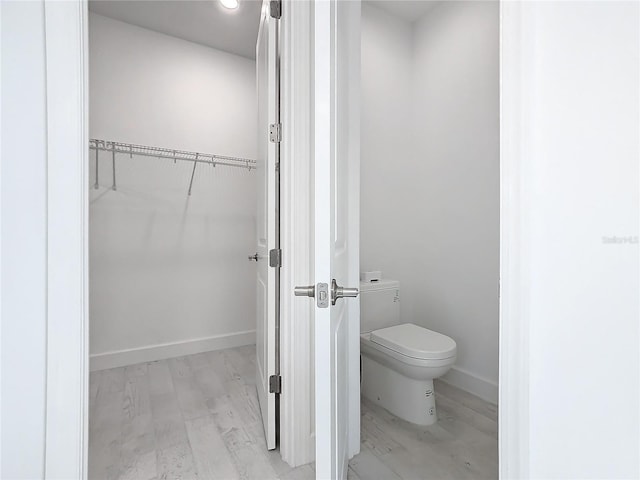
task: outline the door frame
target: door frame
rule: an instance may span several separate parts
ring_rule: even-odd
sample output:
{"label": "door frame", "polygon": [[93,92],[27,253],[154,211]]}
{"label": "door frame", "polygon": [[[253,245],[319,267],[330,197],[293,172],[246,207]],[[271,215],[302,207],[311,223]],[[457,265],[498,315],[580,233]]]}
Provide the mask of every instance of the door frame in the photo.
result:
{"label": "door frame", "polygon": [[528,478],[529,474],[529,300],[528,295],[530,283],[528,261],[530,257],[528,244],[530,215],[527,200],[527,187],[525,166],[529,161],[531,139],[527,136],[528,128],[524,114],[528,100],[532,75],[532,64],[522,60],[533,58],[531,54],[535,41],[531,20],[525,17],[526,2],[500,0],[500,220],[499,321],[499,406],[498,427],[499,477],[505,479]]}
{"label": "door frame", "polygon": [[[45,478],[86,478],[88,449],[88,374],[89,370],[88,307],[88,178],[88,0],[70,2],[45,2],[48,154],[47,296],[47,381]],[[501,92],[500,149],[500,239],[500,293],[499,454],[500,478],[525,478],[528,471],[528,369],[529,359],[528,342],[527,207],[522,189],[528,140],[521,114],[531,66],[522,61],[523,53],[532,49],[531,26],[523,17],[524,3],[501,0],[500,45]],[[281,341],[283,392],[281,396],[281,455],[291,464],[306,463],[314,450],[313,413],[313,381],[306,372],[311,371],[311,334],[313,323],[310,302],[293,303],[293,286],[311,277],[311,266],[304,263],[310,242],[308,214],[310,206],[307,187],[310,173],[308,150],[310,103],[299,101],[307,94],[309,71],[304,56],[310,45],[312,30],[307,20],[308,2],[293,2],[283,5],[287,14],[282,23],[282,97],[283,149],[281,234],[283,247]]]}
{"label": "door frame", "polygon": [[280,303],[280,364],[283,387],[280,396],[280,451],[283,459],[293,467],[312,462],[315,457],[315,428],[313,411],[314,379],[308,372],[313,372],[313,302],[302,302],[293,295],[294,286],[312,283],[313,268],[310,258],[313,225],[311,221],[312,191],[312,168],[311,161],[313,150],[311,141],[312,113],[310,101],[312,82],[311,50],[312,46],[312,2],[291,1],[283,3],[283,14],[280,20],[281,48],[281,97],[280,110],[282,126],[280,181],[281,186],[280,219],[282,257]]}
{"label": "door frame", "polygon": [[72,2],[44,2],[45,16],[47,143],[47,271],[46,410],[44,478],[87,478],[89,407],[89,295],[89,239],[88,230],[89,192],[88,39],[88,0],[79,0]]}

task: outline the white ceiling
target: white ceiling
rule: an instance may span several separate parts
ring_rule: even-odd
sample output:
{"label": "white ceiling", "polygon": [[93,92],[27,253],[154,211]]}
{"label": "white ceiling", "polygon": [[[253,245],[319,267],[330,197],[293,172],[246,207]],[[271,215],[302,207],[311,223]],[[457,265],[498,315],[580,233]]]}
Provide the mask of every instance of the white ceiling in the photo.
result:
{"label": "white ceiling", "polygon": [[[255,47],[260,20],[261,0],[239,0],[239,7],[235,10],[224,9],[218,0],[89,0],[89,10],[98,14],[155,31],[249,58],[255,59]],[[438,2],[438,0],[363,0],[407,21],[412,22],[420,18]]]}
{"label": "white ceiling", "polygon": [[434,7],[441,0],[364,0],[369,3],[390,13],[404,20],[411,22],[415,21],[425,15],[427,11]]}
{"label": "white ceiling", "polygon": [[98,14],[155,31],[249,58],[255,58],[255,48],[260,18],[262,0],[239,0],[239,7],[234,10],[225,9],[218,0],[163,0],[159,1],[147,0],[89,0],[89,10]]}

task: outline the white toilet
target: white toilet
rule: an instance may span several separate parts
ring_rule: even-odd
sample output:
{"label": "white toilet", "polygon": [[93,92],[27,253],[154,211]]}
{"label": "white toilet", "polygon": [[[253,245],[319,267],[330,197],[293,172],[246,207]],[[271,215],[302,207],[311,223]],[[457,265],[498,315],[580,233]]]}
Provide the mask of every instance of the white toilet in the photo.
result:
{"label": "white toilet", "polygon": [[433,379],[443,375],[454,365],[456,358],[456,342],[449,337],[410,323],[400,324],[400,286],[397,280],[381,280],[373,283],[360,282],[361,300],[361,324],[362,394],[371,401],[383,407],[400,418],[419,425],[431,425],[437,421]]}

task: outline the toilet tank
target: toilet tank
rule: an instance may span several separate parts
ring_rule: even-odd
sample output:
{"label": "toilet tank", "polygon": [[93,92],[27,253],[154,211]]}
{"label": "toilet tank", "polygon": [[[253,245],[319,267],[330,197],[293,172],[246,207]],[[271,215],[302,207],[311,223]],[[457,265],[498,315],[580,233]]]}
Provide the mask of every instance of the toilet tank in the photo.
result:
{"label": "toilet tank", "polygon": [[360,329],[361,333],[367,333],[375,330],[400,324],[400,300],[399,291],[400,285],[399,281],[386,279],[375,282],[360,282],[360,298],[361,312]]}

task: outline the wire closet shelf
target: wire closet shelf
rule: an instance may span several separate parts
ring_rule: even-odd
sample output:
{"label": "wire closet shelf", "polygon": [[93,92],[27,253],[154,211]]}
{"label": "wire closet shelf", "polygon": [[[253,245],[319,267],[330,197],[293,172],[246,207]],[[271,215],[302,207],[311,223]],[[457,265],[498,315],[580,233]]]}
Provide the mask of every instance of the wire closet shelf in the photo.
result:
{"label": "wire closet shelf", "polygon": [[116,154],[126,154],[131,158],[135,155],[172,160],[175,162],[180,161],[193,162],[193,167],[188,192],[190,196],[197,164],[200,163],[208,164],[214,167],[218,165],[245,169],[249,171],[256,169],[256,160],[240,157],[187,151],[119,142],[97,139],[90,139],[89,144],[90,150],[95,151],[96,175],[94,186],[97,190],[99,186],[98,179],[98,155],[100,151],[110,152],[112,157],[113,177],[112,189],[116,191],[116,170],[115,162]]}

